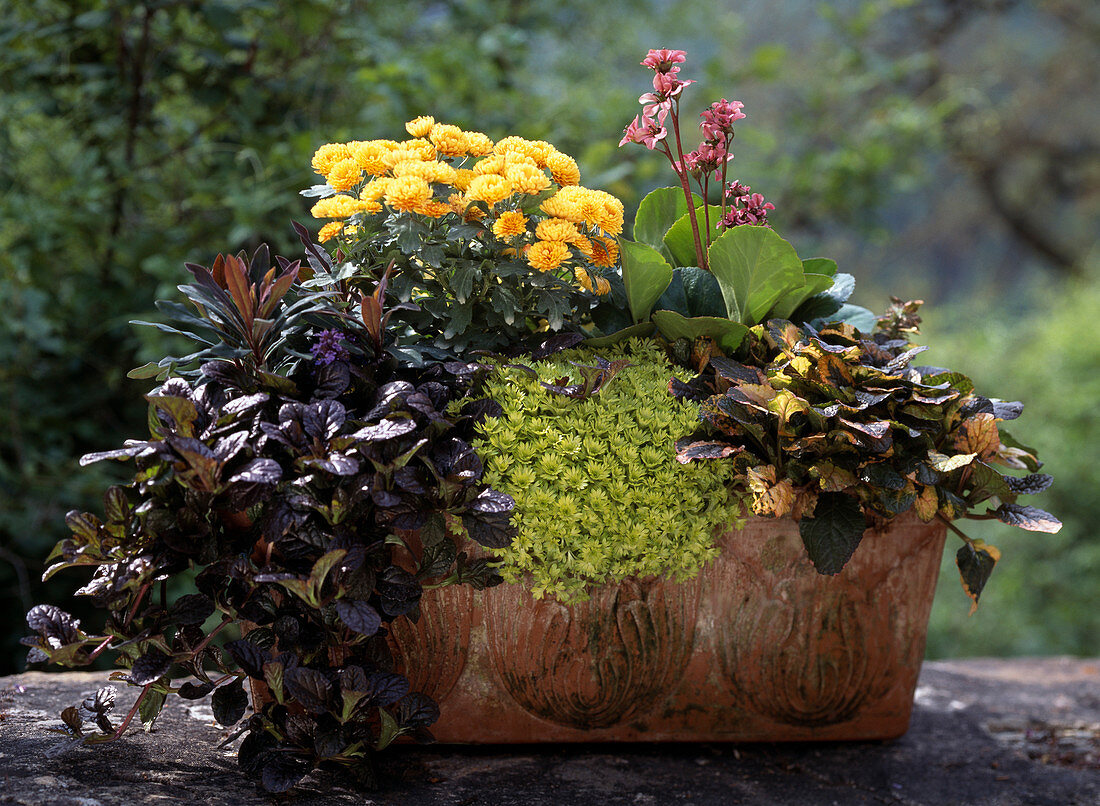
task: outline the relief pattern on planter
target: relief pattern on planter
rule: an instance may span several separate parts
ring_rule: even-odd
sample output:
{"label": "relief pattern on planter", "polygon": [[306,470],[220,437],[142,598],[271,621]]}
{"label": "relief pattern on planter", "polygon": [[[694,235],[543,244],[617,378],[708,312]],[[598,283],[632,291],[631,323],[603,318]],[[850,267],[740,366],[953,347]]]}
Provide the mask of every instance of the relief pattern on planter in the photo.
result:
{"label": "relief pattern on planter", "polygon": [[420,617],[416,623],[404,618],[394,620],[390,627],[388,642],[396,667],[409,677],[410,689],[427,695],[439,703],[447,697],[463,672],[469,647],[474,595],[472,588],[466,585],[458,585],[445,588],[424,591],[420,604]]}
{"label": "relief pattern on planter", "polygon": [[[861,710],[884,698],[898,681],[897,669],[920,664],[924,625],[911,623],[897,603],[910,601],[909,580],[920,576],[911,566],[867,567],[860,569],[862,584],[852,585],[841,579],[816,575],[794,537],[773,540],[756,556],[726,556],[717,571],[710,598],[716,617],[715,648],[725,683],[743,707],[783,724],[812,727],[842,723],[855,718]],[[857,569],[850,566],[841,575],[853,575]]]}
{"label": "relief pattern on planter", "polygon": [[589,601],[569,606],[550,600],[534,601],[522,587],[504,585],[485,592],[488,654],[501,686],[528,713],[560,725],[582,729],[606,728],[629,719],[641,709],[659,705],[678,684],[694,648],[699,592],[698,582],[675,583],[631,580],[598,589]]}

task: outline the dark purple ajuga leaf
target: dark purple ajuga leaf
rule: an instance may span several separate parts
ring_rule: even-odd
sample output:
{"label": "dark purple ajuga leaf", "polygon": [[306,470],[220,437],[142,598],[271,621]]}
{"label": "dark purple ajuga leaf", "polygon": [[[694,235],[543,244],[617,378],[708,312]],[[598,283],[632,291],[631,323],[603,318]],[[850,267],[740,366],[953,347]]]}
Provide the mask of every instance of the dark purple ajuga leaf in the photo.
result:
{"label": "dark purple ajuga leaf", "polygon": [[335,400],[321,400],[309,405],[304,408],[301,420],[305,431],[310,437],[322,440],[328,440],[337,434],[346,419],[346,411],[344,405]]}
{"label": "dark purple ajuga leaf", "polygon": [[215,719],[224,726],[231,726],[237,723],[243,717],[248,705],[248,697],[243,687],[243,679],[238,678],[233,681],[216,689],[211,699],[211,706]]}
{"label": "dark purple ajuga leaf", "polygon": [[510,513],[515,507],[515,500],[509,495],[491,488],[486,488],[468,504],[469,510],[484,514],[491,514]]}
{"label": "dark purple ajuga leaf", "polygon": [[311,713],[321,714],[327,711],[332,688],[331,684],[326,676],[322,672],[304,667],[300,667],[286,672],[284,679],[289,694]]}
{"label": "dark purple ajuga leaf", "polygon": [[483,514],[475,512],[467,512],[462,515],[462,522],[470,538],[481,545],[490,548],[504,548],[511,544],[518,531],[518,527],[510,521],[510,513],[490,514]]}
{"label": "dark purple ajuga leaf", "polygon": [[428,381],[417,386],[417,393],[427,397],[431,402],[435,410],[440,411],[445,408],[451,397],[447,387],[436,381]]}
{"label": "dark purple ajuga leaf", "polygon": [[707,398],[714,392],[700,379],[694,379],[691,383],[686,383],[673,376],[669,381],[668,386],[669,391],[676,399],[698,402]]}
{"label": "dark purple ajuga leaf", "polygon": [[487,398],[465,402],[460,410],[459,416],[463,418],[469,418],[472,425],[476,426],[487,418],[495,418],[503,415],[503,408],[497,401]]}
{"label": "dark purple ajuga leaf", "polygon": [[582,333],[558,333],[541,342],[530,354],[531,360],[541,360],[555,354],[574,347],[584,341],[585,337]]}
{"label": "dark purple ajuga leaf", "polygon": [[385,672],[375,672],[366,677],[366,688],[362,690],[371,704],[381,707],[386,707],[399,701],[408,694],[410,687],[409,681],[403,675]]}
{"label": "dark purple ajuga leaf", "polygon": [[178,691],[179,696],[184,699],[191,700],[201,699],[208,695],[214,688],[213,683],[203,682],[191,682],[189,681],[181,685]]}
{"label": "dark purple ajuga leaf", "polygon": [[362,667],[357,665],[349,665],[340,671],[338,678],[341,692],[347,692],[362,693],[367,692],[369,688],[367,676]]}
{"label": "dark purple ajuga leaf", "polygon": [[104,460],[119,460],[132,458],[153,450],[153,443],[146,441],[127,440],[124,448],[106,451],[89,453],[80,457],[79,464],[83,467]]}
{"label": "dark purple ajuga leaf", "polygon": [[340,620],[352,630],[368,637],[376,634],[381,627],[381,617],[373,607],[364,601],[356,600],[341,599],[336,602],[335,607]]}
{"label": "dark purple ajuga leaf", "polygon": [[154,647],[145,652],[134,661],[130,674],[130,679],[135,685],[144,686],[157,681],[167,673],[172,664],[172,658]]}
{"label": "dark purple ajuga leaf", "polygon": [[227,436],[218,438],[213,447],[213,455],[219,462],[224,463],[228,462],[238,454],[245,446],[248,442],[250,435],[249,431],[243,430],[232,433]]}
{"label": "dark purple ajuga leaf", "polygon": [[83,700],[79,708],[79,715],[82,721],[95,721],[100,730],[107,734],[112,733],[115,729],[109,718],[109,714],[114,709],[117,690],[112,685],[99,688],[95,693],[90,695]]}
{"label": "dark purple ajuga leaf", "polygon": [[277,461],[267,458],[257,458],[250,461],[229,479],[229,483],[238,484],[242,483],[251,484],[271,485],[278,483],[282,477],[282,469]]}
{"label": "dark purple ajuga leaf", "polygon": [[438,444],[432,453],[431,458],[437,473],[443,478],[469,483],[473,483],[481,479],[484,471],[483,463],[471,445],[458,438],[451,438]]}
{"label": "dark purple ajuga leaf", "polygon": [[53,645],[59,646],[75,642],[80,639],[79,620],[74,619],[71,615],[52,605],[45,604],[33,606],[26,616],[26,621],[31,630],[35,631]]}
{"label": "dark purple ajuga leaf", "polygon": [[287,752],[272,751],[266,755],[262,765],[260,781],[264,790],[270,793],[281,793],[289,791],[308,773],[310,768],[308,763],[302,759]]}
{"label": "dark purple ajuga leaf", "polygon": [[344,393],[350,385],[351,377],[348,362],[341,360],[336,360],[324,366],[317,367],[315,371],[316,383],[313,396],[318,399],[335,399]]}
{"label": "dark purple ajuga leaf", "polygon": [[394,418],[382,419],[379,423],[362,428],[351,435],[355,440],[363,442],[374,442],[390,440],[411,432],[417,429],[416,421],[410,418]]}
{"label": "dark purple ajuga leaf", "polygon": [[237,664],[251,678],[261,678],[263,674],[263,663],[270,661],[270,654],[250,641],[242,639],[225,644],[225,648]]}
{"label": "dark purple ajuga leaf", "polygon": [[720,356],[712,356],[709,361],[709,366],[713,368],[717,376],[731,382],[737,383],[760,384],[766,382],[766,377],[759,369],[745,365],[734,360]]}
{"label": "dark purple ajuga leaf", "polygon": [[421,584],[409,573],[403,569],[392,566],[384,571],[377,585],[383,611],[389,616],[394,617],[406,614],[415,608],[419,602],[423,592]]}
{"label": "dark purple ajuga leaf", "polygon": [[406,466],[396,470],[393,475],[394,483],[401,491],[415,495],[421,495],[426,494],[427,490],[421,477],[422,473],[419,469]]}
{"label": "dark purple ajuga leaf", "polygon": [[184,625],[201,625],[215,611],[215,603],[208,597],[200,593],[183,595],[169,608],[168,617],[171,621]]}
{"label": "dark purple ajuga leaf", "polygon": [[398,704],[396,717],[399,725],[404,728],[426,727],[437,721],[440,714],[438,706],[431,698],[418,692],[412,692],[401,699]]}

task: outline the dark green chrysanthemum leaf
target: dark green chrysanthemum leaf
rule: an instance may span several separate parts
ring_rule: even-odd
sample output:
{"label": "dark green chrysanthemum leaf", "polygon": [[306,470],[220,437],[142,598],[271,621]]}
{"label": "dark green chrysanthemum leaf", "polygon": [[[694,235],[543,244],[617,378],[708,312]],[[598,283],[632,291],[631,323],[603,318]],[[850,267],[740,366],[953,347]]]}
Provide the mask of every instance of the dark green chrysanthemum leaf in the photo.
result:
{"label": "dark green chrysanthemum leaf", "polygon": [[980,595],[986,584],[1000,556],[999,550],[979,540],[967,542],[956,553],[956,560],[960,573],[962,584],[966,593],[972,600],[971,615],[977,608]]}
{"label": "dark green chrysanthemum leaf", "polygon": [[211,699],[211,706],[215,718],[221,725],[230,726],[235,724],[243,717],[248,705],[248,696],[244,690],[242,677],[216,689]]}
{"label": "dark green chrysanthemum leaf", "polygon": [[144,653],[135,660],[130,674],[131,680],[135,685],[143,686],[155,682],[167,673],[172,664],[172,658],[154,647]]}
{"label": "dark green chrysanthemum leaf", "polygon": [[1005,503],[992,512],[1000,520],[1011,525],[1017,526],[1025,530],[1049,533],[1056,533],[1062,528],[1062,522],[1049,513],[1033,506],[1023,506],[1009,503]]}
{"label": "dark green chrysanthemum leaf", "polygon": [[825,575],[836,575],[845,566],[859,544],[866,526],[863,512],[858,499],[846,493],[820,493],[812,518],[803,517],[799,524],[800,533],[808,554],[818,573]]}

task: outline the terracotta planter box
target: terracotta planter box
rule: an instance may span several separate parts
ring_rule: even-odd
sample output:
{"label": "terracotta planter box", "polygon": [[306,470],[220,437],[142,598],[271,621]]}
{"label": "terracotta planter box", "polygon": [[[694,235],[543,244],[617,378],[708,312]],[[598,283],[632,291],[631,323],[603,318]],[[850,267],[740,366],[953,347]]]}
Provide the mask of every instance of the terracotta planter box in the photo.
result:
{"label": "terracotta planter box", "polygon": [[464,586],[425,592],[419,624],[395,623],[391,640],[398,666],[410,676],[411,687],[437,699],[443,715],[431,730],[442,743],[859,740],[895,738],[907,731],[946,530],[903,516],[882,532],[869,530],[848,566],[836,577],[819,576],[806,558],[796,526],[791,520],[750,519],[744,530],[724,535],[722,555],[687,584],[635,579],[599,590],[590,601],[570,608],[549,600],[535,601],[521,585],[503,585],[479,593]]}

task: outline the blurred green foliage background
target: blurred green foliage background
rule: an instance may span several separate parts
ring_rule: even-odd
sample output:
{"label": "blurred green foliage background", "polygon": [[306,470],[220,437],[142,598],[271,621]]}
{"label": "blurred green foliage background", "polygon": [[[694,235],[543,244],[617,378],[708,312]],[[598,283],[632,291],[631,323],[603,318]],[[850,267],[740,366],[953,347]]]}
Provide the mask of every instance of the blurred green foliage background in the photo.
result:
{"label": "blurred green foliage background", "polygon": [[163,353],[159,333],[129,326],[184,279],[182,263],[267,243],[287,256],[297,256],[289,221],[308,219],[308,204],[296,191],[312,183],[309,155],[322,142],[398,136],[404,121],[422,113],[489,133],[547,139],[580,161],[584,184],[615,192],[631,209],[650,188],[672,183],[658,156],[615,146],[649,80],[638,63],[650,46],[687,49],[685,109],[701,109],[720,96],[744,101],[749,118],[739,125],[732,174],[775,202],[774,226],[804,254],[829,254],[860,279],[855,302],[882,310],[888,294],[924,298],[928,361],[970,372],[984,393],[1029,403],[1013,434],[1037,448],[1058,481],[1037,503],[1061,516],[1067,525],[1057,536],[972,528],[1005,552],[977,615],[968,619],[949,551],[933,618],[930,655],[1100,653],[1100,544],[1090,528],[1100,517],[1098,430],[1100,282],[1096,238],[1100,211],[1099,8],[1086,0],[877,0],[820,4],[803,0],[727,3],[704,0],[457,0],[387,4],[350,0],[0,0],[0,552],[0,674],[21,669],[22,613],[35,601],[64,601],[77,583],[69,577],[38,584],[45,554],[66,532],[62,516],[71,508],[93,508],[115,467],[77,468],[78,456],[144,434],[143,382],[126,380],[125,371]]}

